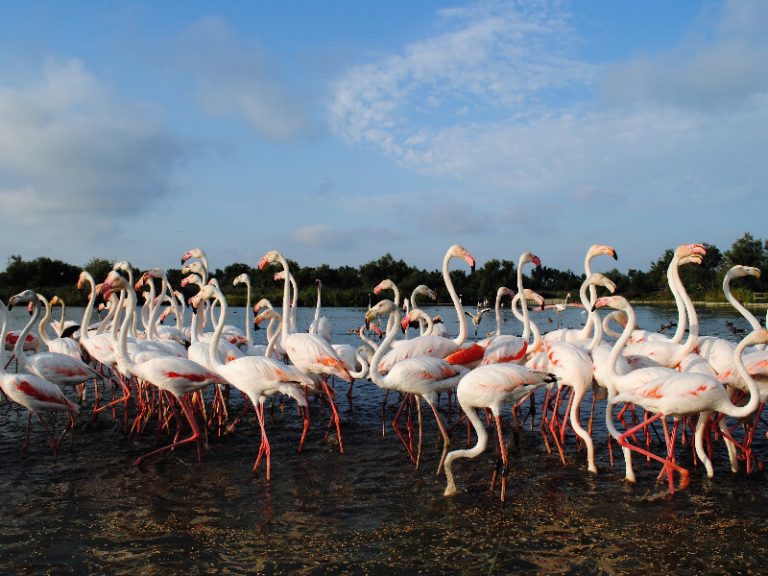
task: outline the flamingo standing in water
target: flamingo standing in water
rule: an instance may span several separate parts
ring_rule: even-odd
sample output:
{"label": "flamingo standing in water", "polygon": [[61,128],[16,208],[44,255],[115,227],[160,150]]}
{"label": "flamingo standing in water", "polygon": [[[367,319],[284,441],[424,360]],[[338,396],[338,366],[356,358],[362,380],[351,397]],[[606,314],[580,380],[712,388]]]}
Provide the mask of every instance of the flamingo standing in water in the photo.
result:
{"label": "flamingo standing in water", "polygon": [[[117,366],[123,373],[134,376],[172,395],[180,407],[190,426],[192,434],[188,437],[152,451],[136,459],[134,463],[138,466],[146,458],[191,442],[197,442],[197,457],[200,462],[200,430],[196,422],[192,406],[187,395],[203,389],[212,384],[224,384],[225,380],[219,375],[191,360],[174,356],[158,356],[137,364],[128,353],[127,338],[136,308],[136,295],[131,284],[113,270],[102,285],[103,294],[108,297],[109,293],[116,290],[124,291],[128,302],[125,317],[120,328],[117,352]],[[177,420],[181,425],[181,420],[174,408]]]}
{"label": "flamingo standing in water", "polygon": [[219,344],[224,325],[227,309],[226,300],[219,289],[211,285],[207,285],[190,301],[197,309],[202,301],[212,298],[217,299],[220,307],[220,315],[209,348],[209,364],[219,375],[249,398],[256,410],[261,432],[261,443],[258,455],[253,466],[253,472],[257,470],[262,457],[266,454],[266,478],[270,481],[271,451],[264,424],[264,403],[267,396],[280,393],[293,397],[304,412],[304,427],[299,446],[300,452],[309,426],[309,414],[304,387],[314,388],[314,383],[311,378],[295,367],[264,356],[245,356],[223,363],[219,355]]}
{"label": "flamingo standing in water", "polygon": [[[425,335],[395,343],[387,354],[383,356],[378,367],[379,372],[383,374],[387,372],[398,362],[407,358],[417,356],[430,356],[440,358],[452,357],[449,361],[453,363],[462,364],[482,357],[483,349],[475,344],[468,349],[461,348],[467,337],[467,323],[462,305],[449,274],[449,263],[452,258],[461,258],[469,264],[471,270],[474,270],[475,262],[474,258],[466,249],[459,245],[452,245],[444,255],[442,270],[444,282],[453,302],[459,323],[459,335],[454,339],[449,339],[443,336]],[[396,329],[397,323],[392,326],[388,325],[388,332]]]}
{"label": "flamingo standing in water", "polygon": [[[417,466],[420,460],[422,432],[421,423],[420,398],[424,399],[432,409],[443,439],[443,450],[438,467],[438,474],[441,469],[448,449],[449,437],[444,423],[436,407],[438,393],[452,390],[460,379],[468,370],[462,366],[451,364],[442,359],[428,356],[419,356],[407,358],[396,363],[384,377],[378,369],[380,359],[395,338],[396,330],[388,330],[385,339],[373,355],[370,367],[370,378],[375,384],[383,389],[393,389],[407,395],[412,394],[416,396],[419,419],[419,435],[418,452],[414,460]],[[392,301],[382,300],[367,312],[365,318],[367,325],[373,319],[384,314],[394,315],[392,324],[396,326],[400,321],[399,309]],[[393,426],[413,460],[414,457],[396,425],[405,404],[405,399],[393,422]]]}
{"label": "flamingo standing in water", "polygon": [[[60,386],[77,386],[99,375],[81,360],[68,355],[55,352],[40,352],[28,357],[22,350],[23,337],[18,339],[14,350],[19,364],[19,370],[29,372],[37,375]],[[10,298],[8,306],[9,309],[20,303],[27,303],[33,305],[33,313],[22,331],[22,335],[26,336],[37,321],[40,313],[40,302],[36,293],[31,290],[26,290]]]}
{"label": "flamingo standing in water", "polygon": [[552,384],[557,381],[554,375],[533,371],[523,366],[508,363],[481,366],[471,371],[461,378],[456,390],[456,394],[460,405],[475,429],[478,439],[474,448],[451,451],[445,458],[445,470],[447,481],[444,496],[453,496],[457,491],[451,465],[457,458],[474,458],[483,452],[487,446],[488,434],[476,411],[477,408],[490,408],[495,420],[502,461],[501,480],[501,500],[505,501],[506,489],[506,478],[508,466],[507,450],[503,435],[501,419],[501,408],[504,403],[517,403],[533,393],[539,386]]}
{"label": "flamingo standing in water", "polygon": [[340,452],[343,453],[343,447],[340,422],[340,418],[327,382],[327,376],[335,376],[351,383],[353,378],[337,354],[326,340],[316,334],[289,332],[290,306],[290,295],[289,282],[291,276],[287,262],[283,255],[277,251],[273,250],[264,255],[260,260],[258,266],[261,271],[269,264],[276,262],[282,266],[284,274],[283,309],[283,319],[281,323],[281,345],[294,365],[303,372],[319,376],[331,407],[336,428]]}
{"label": "flamingo standing in water", "polygon": [[[737,406],[732,403],[725,388],[716,377],[705,373],[679,372],[668,368],[654,367],[633,371],[623,376],[618,376],[612,367],[634,328],[635,320],[634,310],[622,296],[612,296],[598,299],[594,308],[608,306],[624,311],[628,317],[628,323],[611,352],[607,373],[610,386],[608,403],[606,407],[606,427],[623,448],[626,465],[626,479],[632,483],[636,480],[631,461],[631,451],[636,451],[662,463],[668,476],[670,490],[674,490],[673,470],[680,474],[682,488],[688,484],[688,471],[673,462],[676,425],[670,438],[665,429],[668,452],[666,459],[631,443],[629,438],[656,420],[671,416],[676,420],[685,416],[698,415],[695,436],[696,453],[705,466],[709,478],[713,475],[712,464],[704,448],[704,435],[710,414],[715,411],[731,417],[742,418],[752,415],[761,401],[758,386],[745,367],[741,356],[746,346],[768,343],[768,331],[762,329],[753,331],[740,342],[734,351],[734,362],[737,370],[748,386],[750,395],[749,400],[744,406]],[[613,420],[613,407],[620,402],[631,402],[655,414],[642,423],[621,434],[616,430]]]}
{"label": "flamingo standing in water", "polygon": [[[0,398],[4,397],[11,401],[24,406],[28,411],[28,419],[26,432],[22,447],[22,454],[26,453],[29,443],[29,435],[31,420],[33,414],[38,418],[45,428],[48,434],[54,461],[57,454],[58,446],[67,430],[74,430],[77,416],[79,412],[79,406],[68,399],[57,385],[34,374],[24,373],[8,374],[3,371],[5,348],[0,346]],[[69,420],[69,424],[57,439],[51,428],[42,415],[43,411],[66,411]],[[0,342],[4,341],[7,333],[7,310],[5,304],[0,300]]]}

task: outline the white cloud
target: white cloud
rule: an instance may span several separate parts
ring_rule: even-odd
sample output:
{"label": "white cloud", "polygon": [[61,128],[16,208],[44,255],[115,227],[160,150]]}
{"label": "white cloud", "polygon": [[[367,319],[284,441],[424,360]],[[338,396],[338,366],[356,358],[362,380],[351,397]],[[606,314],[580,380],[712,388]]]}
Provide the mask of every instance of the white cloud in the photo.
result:
{"label": "white cloud", "polygon": [[191,73],[196,82],[199,101],[206,112],[217,117],[242,117],[257,134],[270,139],[286,140],[306,129],[307,119],[301,104],[270,64],[260,44],[254,39],[242,40],[225,20],[211,17],[200,20],[185,30],[178,39],[177,59],[183,69]]}
{"label": "white cloud", "polygon": [[566,214],[569,202],[602,207],[622,198],[622,210],[672,208],[681,213],[706,212],[709,202],[722,203],[725,194],[756,198],[762,182],[768,180],[768,166],[764,161],[768,115],[768,3],[756,2],[727,2],[719,12],[704,14],[677,48],[655,55],[605,67],[566,56],[578,40],[567,15],[557,4],[484,3],[442,13],[445,30],[407,46],[394,55],[350,69],[338,80],[329,110],[330,125],[346,142],[374,147],[403,164],[425,172],[452,177],[465,182],[477,205],[490,205],[507,214],[519,205],[562,203]]}
{"label": "white cloud", "polygon": [[179,143],[165,130],[152,109],[142,104],[118,102],[78,60],[51,60],[45,63],[41,74],[23,85],[7,86],[0,81],[0,197],[3,202],[3,213],[11,218],[9,224],[19,221],[38,224],[39,233],[50,239],[63,224],[73,227],[96,227],[101,217],[128,216],[141,213],[171,191],[172,172],[182,153]]}

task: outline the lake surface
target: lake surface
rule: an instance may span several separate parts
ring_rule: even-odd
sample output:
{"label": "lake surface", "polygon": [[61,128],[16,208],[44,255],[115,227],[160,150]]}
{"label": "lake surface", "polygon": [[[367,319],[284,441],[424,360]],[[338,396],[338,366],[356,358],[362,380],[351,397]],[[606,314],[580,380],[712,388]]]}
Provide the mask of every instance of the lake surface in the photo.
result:
{"label": "lake surface", "polygon": [[[198,464],[192,446],[133,465],[134,458],[156,447],[153,427],[130,440],[105,412],[94,423],[84,408],[71,450],[67,440],[54,464],[40,423],[33,422],[30,448],[25,458],[19,454],[27,413],[7,403],[0,406],[0,574],[9,574],[427,574],[638,574],[765,573],[768,562],[768,484],[763,472],[730,474],[721,441],[714,446],[715,478],[708,481],[702,468],[693,466],[689,449],[679,451],[678,461],[691,470],[690,487],[670,495],[664,483],[655,482],[661,466],[636,458],[637,485],[624,483],[622,457],[610,468],[600,400],[593,434],[599,473],[593,476],[586,471],[585,456],[569,430],[566,442],[567,466],[547,451],[537,427],[521,431],[519,447],[511,446],[507,501],[504,505],[487,489],[496,458],[492,446],[475,460],[459,460],[454,468],[460,493],[444,499],[445,478],[436,476],[440,439],[432,415],[425,411],[425,441],[421,467],[416,469],[388,425],[382,438],[380,415],[383,393],[368,381],[355,383],[353,405],[346,400],[346,383],[337,385],[345,454],[339,454],[334,436],[324,440],[329,411],[316,402],[312,406],[312,423],[304,452],[295,454],[302,423],[292,403],[275,406],[266,423],[272,447],[272,481],[250,473],[260,439],[252,412],[233,434],[211,437]],[[733,337],[725,321],[746,329],[746,322],[724,310],[700,310],[702,333]],[[356,343],[345,331],[361,324],[363,309],[324,309],[334,326],[334,341]],[[676,317],[673,309],[638,308],[639,326],[653,330]],[[578,309],[569,309],[560,316],[565,326],[579,326],[585,318]],[[754,444],[758,457],[768,459],[765,427],[759,429]],[[533,316],[545,332],[555,327],[554,312],[538,312]],[[451,308],[426,308],[431,314],[439,311],[456,333],[456,318]],[[452,447],[466,445],[464,425],[453,429]],[[26,310],[12,310],[12,323],[18,327],[26,318]],[[229,321],[238,326],[244,319],[244,309],[233,309]],[[301,309],[298,325],[307,326],[313,310]],[[493,318],[485,317],[479,333],[494,329]],[[398,403],[390,397],[386,417],[391,421]],[[230,411],[237,412],[242,400],[233,392]],[[586,422],[591,398],[588,394],[581,419]],[[519,333],[519,325],[511,321],[504,332]],[[74,320],[82,311],[68,310]]]}

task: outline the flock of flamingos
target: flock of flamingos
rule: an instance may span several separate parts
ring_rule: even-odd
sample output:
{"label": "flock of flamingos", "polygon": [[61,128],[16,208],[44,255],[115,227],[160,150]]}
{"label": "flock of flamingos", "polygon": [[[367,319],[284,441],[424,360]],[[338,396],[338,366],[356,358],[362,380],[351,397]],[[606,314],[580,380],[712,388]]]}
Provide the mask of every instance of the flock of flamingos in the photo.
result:
{"label": "flock of flamingos", "polygon": [[[540,412],[540,428],[548,450],[553,443],[565,464],[564,441],[568,425],[585,446],[588,471],[597,473],[591,430],[596,398],[606,399],[605,425],[622,450],[628,482],[636,481],[631,461],[634,451],[658,462],[672,492],[677,472],[680,488],[688,484],[689,472],[676,461],[675,440],[692,432],[696,457],[713,476],[712,451],[722,438],[734,473],[741,459],[749,472],[756,464],[751,445],[768,392],[768,330],[729,292],[732,279],[761,273],[755,268],[735,265],[726,275],[723,287],[727,299],[749,322],[753,330],[738,343],[700,334],[697,313],[680,279],[679,266],[700,264],[706,250],[699,243],[679,245],[668,268],[668,281],[678,306],[677,330],[673,338],[637,329],[633,308],[606,276],[590,271],[591,259],[601,255],[617,257],[611,246],[594,245],[587,251],[580,303],[589,314],[582,329],[558,329],[543,335],[529,316],[528,303],[544,301],[522,285],[525,265],[540,265],[539,259],[528,251],[519,257],[516,291],[500,286],[496,299],[497,332],[481,340],[469,341],[467,315],[449,277],[450,260],[459,259],[474,268],[474,257],[458,244],[446,252],[441,270],[458,317],[459,333],[453,340],[445,335],[444,326],[418,308],[417,295],[436,296],[422,285],[403,303],[395,283],[385,279],[373,291],[392,290],[392,299],[383,299],[366,312],[358,346],[332,344],[328,319],[321,315],[319,286],[315,320],[306,332],[296,326],[296,285],[283,255],[271,250],[258,262],[261,270],[273,264],[283,269],[275,275],[284,285],[281,314],[264,298],[254,306],[255,323],[268,322],[268,346],[256,346],[251,339],[250,279],[244,274],[235,280],[248,288],[245,332],[227,323],[227,303],[215,280],[208,279],[208,262],[203,250],[194,249],[182,255],[184,282],[200,289],[188,302],[193,308],[191,326],[185,326],[185,302],[159,269],[150,270],[134,282],[129,264],[120,261],[99,285],[83,270],[77,287],[90,289],[89,301],[79,326],[51,322],[51,307],[57,303],[29,289],[0,304],[3,346],[0,361],[0,399],[19,404],[30,412],[22,450],[29,445],[29,427],[33,413],[45,427],[55,459],[59,442],[74,429],[85,406],[86,391],[93,385],[92,418],[105,411],[122,420],[129,434],[139,434],[153,422],[157,432],[167,432],[173,441],[138,458],[136,462],[190,443],[200,459],[202,437],[211,429],[233,429],[252,405],[255,410],[262,438],[253,470],[264,460],[267,480],[271,473],[265,402],[272,396],[295,401],[303,426],[297,449],[301,452],[310,424],[310,407],[319,403],[330,419],[326,435],[335,426],[340,452],[344,449],[334,387],[339,379],[350,383],[349,396],[355,379],[367,378],[387,392],[399,392],[400,404],[392,425],[414,464],[421,462],[422,398],[432,410],[443,441],[438,470],[447,476],[446,497],[457,493],[454,470],[457,459],[478,457],[488,446],[488,427],[495,428],[499,458],[491,480],[491,491],[499,479],[501,500],[505,500],[508,457],[502,415],[507,405],[517,428],[519,407],[527,405],[529,414]],[[478,439],[472,447],[449,451],[450,439],[440,398],[456,399]],[[501,334],[500,304],[504,297],[512,298],[511,312],[523,323],[522,336]],[[22,331],[7,331],[7,308],[26,305],[32,316]],[[232,387],[249,400],[238,417],[228,412]],[[588,428],[580,422],[581,405],[589,390],[593,396]],[[98,295],[109,313],[100,321],[91,323]],[[650,432],[660,422],[665,446],[655,448]],[[414,445],[411,411],[415,402],[418,415],[418,442]],[[56,413],[65,413],[67,420],[58,433]],[[169,314],[175,314],[175,326],[161,323]],[[375,341],[367,336],[372,329],[385,337]],[[407,437],[398,423],[404,417],[408,420]],[[147,300],[139,311],[137,291]],[[597,312],[603,308],[613,309],[603,319]],[[153,278],[162,280],[159,292]]]}

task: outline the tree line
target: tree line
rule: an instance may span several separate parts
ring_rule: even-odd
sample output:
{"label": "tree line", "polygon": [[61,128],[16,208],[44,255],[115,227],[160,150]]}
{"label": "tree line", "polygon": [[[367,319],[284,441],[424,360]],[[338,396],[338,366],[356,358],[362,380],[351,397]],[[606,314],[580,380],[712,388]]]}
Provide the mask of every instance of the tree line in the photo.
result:
{"label": "tree line", "polygon": [[[325,264],[317,267],[302,266],[289,259],[290,269],[299,287],[299,306],[312,306],[316,301],[315,279],[319,279],[323,286],[323,306],[363,307],[380,299],[370,292],[383,279],[390,278],[398,285],[403,296],[407,296],[418,284],[425,284],[437,292],[439,301],[444,303],[449,301],[440,270],[429,271],[413,267],[387,254],[358,267],[344,266],[333,268]],[[681,266],[681,277],[693,299],[715,301],[722,300],[722,280],[728,269],[735,264],[758,267],[761,271],[768,271],[768,240],[755,239],[750,233],[746,233],[724,252],[713,245],[705,244],[707,254],[700,266]],[[0,294],[6,301],[12,295],[30,287],[49,297],[57,293],[69,305],[85,305],[88,294],[75,288],[81,268],[61,261],[43,257],[28,261],[16,254],[9,258],[5,271],[0,273]],[[459,268],[450,273],[456,289],[465,305],[473,306],[477,303],[493,303],[497,288],[503,286],[516,287],[516,264],[509,260],[491,259],[473,273]],[[617,293],[636,300],[670,300],[672,296],[667,286],[666,272],[673,255],[673,249],[668,249],[644,271],[631,269],[624,273],[615,268],[605,273],[617,284]],[[282,282],[273,281],[273,270],[262,271],[242,263],[235,263],[211,271],[211,276],[216,278],[232,306],[240,306],[245,304],[245,287],[232,285],[233,280],[242,273],[250,274],[255,299],[266,297],[279,306],[282,298]],[[568,291],[575,298],[585,274],[543,266],[530,269],[524,284],[547,298],[563,298]],[[754,293],[768,292],[768,277],[740,279],[732,288],[742,301],[752,302]],[[113,263],[102,258],[93,258],[83,267],[99,282],[105,278]],[[182,278],[181,269],[168,269],[167,273],[170,284],[178,289]],[[195,289],[188,286],[184,296],[191,296]],[[138,278],[141,271],[136,269],[133,275]]]}

